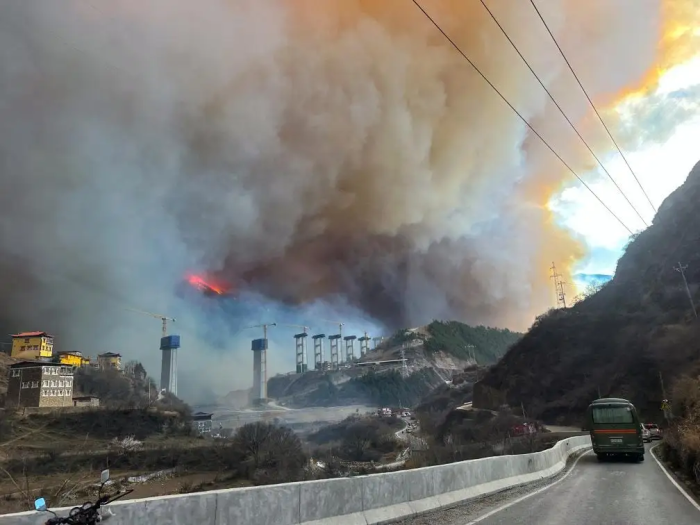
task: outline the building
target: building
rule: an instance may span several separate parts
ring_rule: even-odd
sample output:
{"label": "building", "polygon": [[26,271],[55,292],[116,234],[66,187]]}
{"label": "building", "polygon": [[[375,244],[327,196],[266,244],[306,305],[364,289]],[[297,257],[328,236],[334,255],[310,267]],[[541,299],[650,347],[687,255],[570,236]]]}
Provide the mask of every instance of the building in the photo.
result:
{"label": "building", "polygon": [[10,366],[6,399],[6,407],[68,407],[73,406],[73,376],[74,368],[56,363],[37,361],[21,361]]}
{"label": "building", "polygon": [[12,344],[11,357],[24,360],[34,360],[44,358],[50,359],[53,355],[53,336],[45,332],[35,331],[33,332],[24,332],[12,335]]}
{"label": "building", "polygon": [[78,368],[88,366],[91,364],[89,358],[82,356],[81,352],[75,351],[68,352],[57,352],[58,361],[60,364],[77,367]]}
{"label": "building", "polygon": [[76,396],[72,398],[73,406],[78,407],[100,407],[99,398],[96,396]]}
{"label": "building", "polygon": [[194,430],[200,435],[210,435],[212,430],[212,413],[197,412],[192,415],[192,425]]}
{"label": "building", "polygon": [[121,355],[116,353],[109,352],[102,354],[97,355],[98,368],[102,370],[112,369],[121,370]]}

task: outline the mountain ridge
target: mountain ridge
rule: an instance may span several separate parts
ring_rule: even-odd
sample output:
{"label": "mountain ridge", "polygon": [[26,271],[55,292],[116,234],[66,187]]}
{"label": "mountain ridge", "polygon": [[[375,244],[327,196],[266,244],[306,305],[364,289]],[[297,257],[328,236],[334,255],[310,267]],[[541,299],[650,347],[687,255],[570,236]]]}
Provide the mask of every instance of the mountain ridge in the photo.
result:
{"label": "mountain ridge", "polygon": [[549,421],[577,421],[590,400],[600,395],[630,398],[642,412],[652,417],[661,417],[660,405],[667,388],[681,374],[700,372],[700,326],[693,313],[681,275],[673,268],[679,261],[688,267],[685,271],[693,300],[697,302],[700,279],[700,253],[698,249],[700,218],[696,212],[700,197],[700,161],[691,171],[684,183],[664,200],[649,228],[633,236],[618,262],[614,277],[592,294],[570,307],[550,311],[538,317],[531,328],[474,387],[474,406],[494,409],[503,404],[518,406],[523,402],[530,415]]}

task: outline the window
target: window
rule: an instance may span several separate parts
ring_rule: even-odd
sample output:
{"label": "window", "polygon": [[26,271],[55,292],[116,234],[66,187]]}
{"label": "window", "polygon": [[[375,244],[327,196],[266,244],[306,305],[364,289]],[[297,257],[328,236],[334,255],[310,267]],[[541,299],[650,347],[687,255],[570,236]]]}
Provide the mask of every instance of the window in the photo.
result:
{"label": "window", "polygon": [[12,372],[12,377],[19,377],[20,375],[20,370],[16,369],[13,369]]}
{"label": "window", "polygon": [[22,351],[26,351],[27,347],[23,345],[24,346],[21,346],[20,350]]}
{"label": "window", "polygon": [[59,382],[58,380],[58,386],[60,387],[64,387],[64,381],[60,380]]}
{"label": "window", "polygon": [[633,418],[631,406],[613,406],[611,407],[599,407],[593,408],[592,412],[593,422],[596,424],[622,424],[633,423]]}
{"label": "window", "polygon": [[54,397],[56,396],[56,392],[55,390],[51,390],[50,393],[50,397]]}
{"label": "window", "polygon": [[41,396],[44,397],[46,397],[48,395],[48,391],[44,390],[41,391]]}
{"label": "window", "polygon": [[39,386],[39,382],[37,381],[32,381],[31,388],[38,388]]}
{"label": "window", "polygon": [[28,344],[30,341],[29,337],[28,339],[27,337],[25,340],[24,338],[24,343]]}

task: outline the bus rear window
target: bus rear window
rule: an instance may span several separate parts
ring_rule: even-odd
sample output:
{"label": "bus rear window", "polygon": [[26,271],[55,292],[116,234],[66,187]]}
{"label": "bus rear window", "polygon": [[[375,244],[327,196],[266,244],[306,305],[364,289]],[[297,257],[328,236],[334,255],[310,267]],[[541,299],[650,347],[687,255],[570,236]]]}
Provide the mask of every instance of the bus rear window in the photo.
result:
{"label": "bus rear window", "polygon": [[592,413],[593,422],[597,424],[624,424],[633,423],[633,415],[630,407],[624,406],[620,406],[618,407],[597,407],[593,408]]}

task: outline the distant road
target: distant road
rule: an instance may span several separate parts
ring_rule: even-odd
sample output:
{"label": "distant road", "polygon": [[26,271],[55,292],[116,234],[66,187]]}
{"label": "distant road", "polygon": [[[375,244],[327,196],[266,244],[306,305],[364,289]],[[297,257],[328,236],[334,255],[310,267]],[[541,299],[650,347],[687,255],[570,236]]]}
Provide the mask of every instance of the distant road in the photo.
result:
{"label": "distant road", "polygon": [[546,429],[547,429],[551,432],[562,433],[575,433],[579,434],[582,432],[580,428],[565,426],[555,426],[545,425]]}
{"label": "distant road", "polygon": [[[519,492],[511,501],[495,498],[491,506],[480,504],[468,504],[449,511],[440,511],[401,522],[413,525],[536,525],[580,525],[599,524],[622,525],[697,525],[700,521],[700,508],[678,489],[655,460],[647,447],[646,459],[644,463],[617,461],[599,463],[594,454],[588,453],[581,457],[575,467],[566,475],[553,484],[537,490],[528,497]],[[479,513],[473,513],[476,506]]]}

